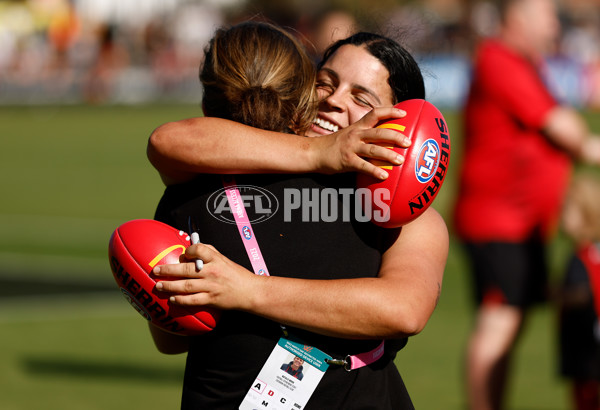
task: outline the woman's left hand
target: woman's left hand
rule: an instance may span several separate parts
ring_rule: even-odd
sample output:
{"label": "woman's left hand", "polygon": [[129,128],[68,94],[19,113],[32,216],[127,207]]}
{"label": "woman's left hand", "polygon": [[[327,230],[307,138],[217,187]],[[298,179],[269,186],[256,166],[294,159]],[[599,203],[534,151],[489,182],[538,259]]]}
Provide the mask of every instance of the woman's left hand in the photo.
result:
{"label": "woman's left hand", "polygon": [[[200,243],[187,248],[184,257],[187,261],[177,264],[161,265],[154,268],[152,273],[158,283],[155,288],[158,292],[171,294],[170,302],[177,305],[188,306],[209,306],[224,309],[249,310],[251,306],[251,299],[253,287],[259,277],[243,267],[235,263],[220,253],[212,246]],[[195,259],[201,259],[204,263],[202,269],[198,271],[195,265]]]}

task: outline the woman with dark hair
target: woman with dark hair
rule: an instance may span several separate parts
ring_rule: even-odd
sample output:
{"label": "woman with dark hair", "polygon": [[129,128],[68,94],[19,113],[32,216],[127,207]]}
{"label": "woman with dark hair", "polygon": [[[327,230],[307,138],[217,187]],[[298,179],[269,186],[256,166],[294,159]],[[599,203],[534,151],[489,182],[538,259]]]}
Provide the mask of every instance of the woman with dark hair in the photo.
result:
{"label": "woman with dark hair", "polygon": [[393,94],[393,101],[398,102],[413,98],[425,98],[425,89],[421,72],[417,64],[408,51],[393,40],[373,33],[363,32],[359,32],[345,39],[338,41],[328,48],[324,54],[323,58],[316,68],[320,71],[330,58],[344,45],[352,45],[356,47],[363,47],[385,67],[389,74],[388,78],[388,82]]}
{"label": "woman with dark hair", "polygon": [[[150,140],[149,154],[168,187],[157,210],[156,218],[186,231],[191,217],[196,221],[203,243],[188,247],[183,264],[158,266],[154,273],[160,281],[156,291],[169,293],[172,304],[184,306],[210,306],[223,309],[223,315],[215,330],[197,337],[180,337],[151,328],[158,349],[165,353],[188,352],[182,408],[231,408],[239,405],[280,342],[284,328],[310,348],[324,352],[333,358],[305,408],[345,408],[411,409],[412,403],[393,359],[409,338],[422,330],[433,312],[439,296],[448,249],[448,232],[440,215],[432,207],[413,222],[398,229],[382,229],[369,222],[339,218],[329,222],[304,220],[302,210],[291,211],[289,217],[276,212],[268,221],[251,226],[271,276],[256,275],[235,225],[219,222],[207,205],[210,197],[221,187],[219,174],[235,174],[237,185],[263,188],[284,204],[287,192],[337,192],[355,189],[355,173],[346,171],[360,169],[376,174],[363,157],[403,162],[374,141],[407,146],[403,136],[395,131],[371,128],[382,119],[403,116],[403,112],[389,107],[399,99],[425,98],[419,68],[407,52],[403,57],[417,68],[406,75],[418,85],[412,86],[392,67],[395,77],[370,50],[401,47],[376,35],[362,34],[350,43],[338,44],[321,66],[316,80],[320,111],[305,135],[321,138],[306,138],[283,132],[264,131],[224,119],[205,117],[159,127]],[[259,206],[247,206],[249,220],[255,220],[261,210]],[[213,108],[211,98],[224,98],[216,94],[202,102],[208,114]],[[343,195],[336,195],[330,206],[342,209]],[[203,269],[196,270],[194,259],[203,259]],[[263,62],[265,72],[274,69],[268,60]],[[186,163],[182,158],[203,157]],[[317,175],[323,170],[336,175]],[[230,46],[244,48],[242,42]],[[300,113],[293,114],[291,124]]]}

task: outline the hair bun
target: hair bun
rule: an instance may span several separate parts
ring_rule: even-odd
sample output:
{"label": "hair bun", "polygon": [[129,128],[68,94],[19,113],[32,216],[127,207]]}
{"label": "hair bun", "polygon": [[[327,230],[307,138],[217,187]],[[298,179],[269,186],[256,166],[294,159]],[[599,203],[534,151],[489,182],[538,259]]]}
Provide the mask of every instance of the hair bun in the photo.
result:
{"label": "hair bun", "polygon": [[280,94],[271,87],[251,86],[240,92],[238,103],[237,112],[233,119],[251,126],[258,128],[277,131],[289,124],[288,113],[282,112],[282,103]]}
{"label": "hair bun", "polygon": [[241,99],[251,99],[257,102],[266,101],[279,98],[278,94],[275,90],[270,87],[265,87],[259,85],[255,86],[251,86],[241,92]]}

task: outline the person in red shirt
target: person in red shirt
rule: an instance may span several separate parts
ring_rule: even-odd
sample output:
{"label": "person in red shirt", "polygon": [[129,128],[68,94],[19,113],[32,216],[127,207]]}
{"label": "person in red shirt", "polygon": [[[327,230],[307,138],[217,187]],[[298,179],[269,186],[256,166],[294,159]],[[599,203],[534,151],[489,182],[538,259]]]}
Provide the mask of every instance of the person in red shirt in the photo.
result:
{"label": "person in red shirt", "polygon": [[464,112],[465,129],[464,154],[459,177],[459,189],[454,218],[456,232],[466,245],[467,255],[472,266],[477,313],[475,324],[468,343],[467,358],[467,390],[470,409],[501,409],[507,377],[510,354],[521,330],[526,309],[536,302],[543,300],[546,280],[545,245],[555,229],[564,192],[570,177],[572,163],[574,159],[600,164],[600,140],[590,132],[582,117],[573,109],[562,105],[552,96],[543,79],[543,56],[556,41],[560,27],[552,0],[505,0],[500,7],[500,26],[497,38],[483,40],[475,55],[471,87]]}

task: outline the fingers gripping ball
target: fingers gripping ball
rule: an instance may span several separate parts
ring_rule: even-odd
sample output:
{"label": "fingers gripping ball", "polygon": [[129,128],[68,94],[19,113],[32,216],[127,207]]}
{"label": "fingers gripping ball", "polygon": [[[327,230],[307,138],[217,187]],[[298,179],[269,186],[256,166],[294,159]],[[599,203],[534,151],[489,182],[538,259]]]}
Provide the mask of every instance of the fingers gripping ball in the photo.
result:
{"label": "fingers gripping ball", "polygon": [[194,308],[174,306],[168,302],[168,296],[160,294],[154,290],[156,283],[150,272],[157,265],[178,263],[181,255],[190,244],[190,240],[187,234],[159,221],[142,219],[127,222],[118,227],[111,236],[109,244],[109,258],[113,275],[123,295],[140,314],[155,325],[169,332],[184,335],[193,335],[205,333],[213,329],[218,321],[220,315],[218,310],[207,308]]}
{"label": "fingers gripping ball", "polygon": [[372,222],[379,226],[390,228],[400,227],[412,221],[422,214],[432,203],[439,192],[445,178],[450,156],[450,139],[446,121],[435,106],[425,100],[415,99],[398,103],[396,107],[405,110],[407,114],[404,118],[396,119],[381,123],[378,127],[395,129],[410,138],[411,146],[407,148],[389,147],[405,157],[405,162],[398,166],[381,166],[390,174],[386,180],[380,181],[370,176],[361,174],[357,175],[357,188],[369,190],[362,192],[364,213],[371,216]]}

